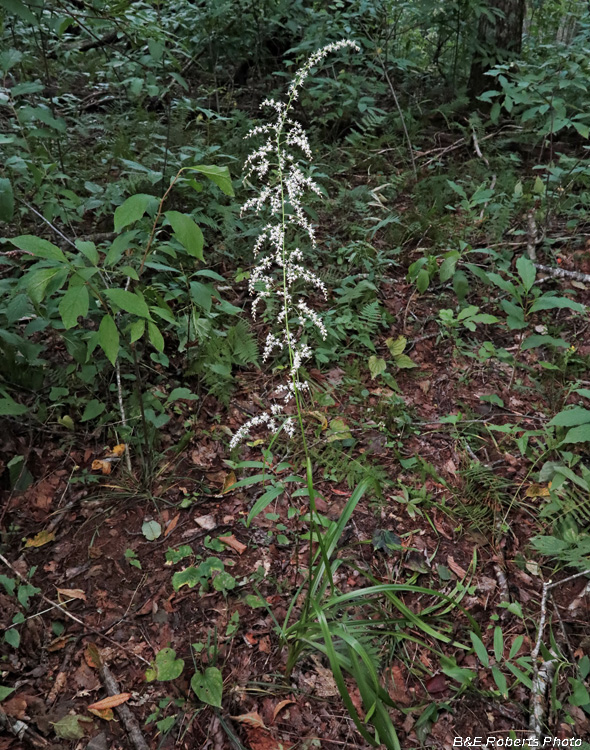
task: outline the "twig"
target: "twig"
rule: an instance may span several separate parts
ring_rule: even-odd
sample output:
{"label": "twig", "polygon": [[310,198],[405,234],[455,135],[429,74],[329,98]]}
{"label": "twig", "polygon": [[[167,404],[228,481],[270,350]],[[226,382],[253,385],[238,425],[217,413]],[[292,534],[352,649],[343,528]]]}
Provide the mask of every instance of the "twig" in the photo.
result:
{"label": "twig", "polygon": [[590,274],[558,268],[555,268],[536,263],[534,267],[556,278],[570,278],[581,281],[581,282],[590,283]]}
{"label": "twig", "polygon": [[25,200],[21,198],[17,199],[22,203],[33,213],[52,229],[52,231],[64,240],[65,242],[76,250],[77,250],[76,245],[65,235],[56,227],[33,206]]}
{"label": "twig", "polygon": [[35,731],[27,724],[21,720],[13,719],[0,710],[0,728],[4,729],[21,741],[27,743],[35,748],[50,748],[51,746],[49,742]]}
{"label": "twig", "polygon": [[531,656],[534,666],[531,695],[529,705],[530,716],[529,721],[529,729],[531,733],[531,738],[539,742],[541,738],[543,717],[545,709],[545,694],[556,667],[557,655],[550,651],[553,658],[545,662],[539,667],[537,662],[540,650],[547,617],[547,602],[550,590],[590,573],[589,569],[556,582],[548,581],[543,584],[541,603],[541,608],[537,638]]}
{"label": "twig", "polygon": [[[141,661],[149,666],[150,662],[140,655],[135,653],[116,641],[110,638],[99,631],[89,626],[82,620],[72,614],[60,604],[51,600],[43,594],[39,593],[40,598],[52,607],[59,610],[64,616],[82,626],[84,630],[107,641],[117,648],[123,651],[129,655]],[[20,580],[29,585],[29,580],[23,575],[0,553],[0,561],[6,565]]]}
{"label": "twig", "polygon": [[[121,704],[115,708],[126,730],[128,735],[136,750],[150,750],[136,720],[133,714],[127,705]],[[101,662],[99,666],[99,673],[109,696],[119,695],[121,691],[117,682],[107,665]]]}

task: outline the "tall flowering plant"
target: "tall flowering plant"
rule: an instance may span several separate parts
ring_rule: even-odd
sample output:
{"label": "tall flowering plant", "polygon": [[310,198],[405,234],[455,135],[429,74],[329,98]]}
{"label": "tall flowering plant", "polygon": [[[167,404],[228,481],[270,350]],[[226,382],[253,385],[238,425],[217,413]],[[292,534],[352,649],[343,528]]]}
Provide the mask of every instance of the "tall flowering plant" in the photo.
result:
{"label": "tall flowering plant", "polygon": [[[305,265],[304,251],[295,240],[299,235],[304,238],[313,251],[316,247],[315,231],[304,210],[303,197],[309,191],[321,196],[320,187],[302,170],[301,157],[311,162],[312,154],[308,139],[300,123],[292,118],[293,105],[310,71],[330,53],[348,47],[360,52],[357,44],[348,39],[325,46],[311,55],[289,85],[287,103],[267,98],[260,107],[271,110],[273,122],[254,127],[246,137],[264,136],[264,143],[246,158],[244,178],[257,177],[264,183],[258,194],[243,205],[242,213],[253,212],[264,220],[263,227],[256,240],[253,251],[258,263],[251,275],[249,283],[250,293],[254,296],[253,313],[255,318],[260,303],[275,298],[280,310],[277,319],[278,330],[270,330],[266,340],[263,355],[264,362],[276,351],[287,351],[289,359],[289,381],[276,389],[278,399],[269,410],[250,419],[233,436],[229,447],[235,448],[254,426],[265,424],[275,435],[281,429],[293,437],[298,420],[305,449],[305,434],[302,420],[301,395],[308,385],[300,379],[300,368],[313,352],[300,334],[309,326],[315,327],[325,340],[328,333],[318,312],[310,307],[302,296],[295,292],[295,287],[302,281],[317,289],[327,299],[327,291],[322,280]],[[295,414],[287,414],[285,407],[295,401]]]}

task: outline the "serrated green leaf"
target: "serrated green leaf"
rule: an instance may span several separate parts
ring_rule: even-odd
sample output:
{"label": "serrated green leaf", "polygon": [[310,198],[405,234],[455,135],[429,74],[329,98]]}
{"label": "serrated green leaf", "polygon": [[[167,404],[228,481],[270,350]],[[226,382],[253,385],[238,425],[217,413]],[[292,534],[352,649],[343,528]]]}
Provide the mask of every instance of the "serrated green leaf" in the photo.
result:
{"label": "serrated green leaf", "polygon": [[590,422],[573,428],[568,431],[561,444],[586,442],[590,442]]}
{"label": "serrated green leaf", "polygon": [[130,342],[133,343],[140,339],[143,335],[145,331],[145,320],[142,318],[136,320],[131,324],[129,329],[130,333]]}
{"label": "serrated green leaf", "polygon": [[190,169],[197,171],[207,176],[212,181],[222,190],[222,192],[231,197],[235,195],[233,188],[229,171],[227,167],[223,167],[208,165],[191,166]]}
{"label": "serrated green leaf", "polygon": [[37,257],[52,261],[67,262],[65,255],[57,246],[50,242],[32,235],[23,235],[11,239],[10,242],[20,249],[30,253]]}
{"label": "serrated green leaf", "polygon": [[111,302],[124,311],[138,316],[144,318],[150,318],[149,309],[144,299],[138,293],[118,288],[110,288],[105,290],[105,294]]}
{"label": "serrated green leaf", "polygon": [[201,230],[191,217],[177,211],[167,211],[165,214],[173,229],[174,235],[191,256],[203,260],[203,254],[204,238]]}
{"label": "serrated green leaf", "polygon": [[114,230],[117,232],[129,225],[142,218],[146,212],[151,203],[157,200],[155,197],[147,194],[136,194],[126,199],[122,205],[117,207],[114,214]]}
{"label": "serrated green leaf", "polygon": [[223,688],[223,680],[221,671],[216,667],[208,667],[203,674],[197,669],[191,680],[191,687],[197,696],[203,703],[219,708],[221,708],[221,704]]}
{"label": "serrated green leaf", "polygon": [[86,285],[71,286],[65,293],[60,302],[58,308],[66,330],[76,326],[78,317],[86,317],[89,310],[89,295]]}
{"label": "serrated green leaf", "polygon": [[548,424],[550,426],[560,426],[571,427],[585,424],[590,422],[590,410],[579,406],[577,406],[572,408],[561,411],[550,420]]}
{"label": "serrated green leaf", "polygon": [[104,315],[99,326],[98,337],[98,341],[100,346],[111,363],[115,366],[119,351],[119,334],[114,319],[109,315]]}
{"label": "serrated green leaf", "polygon": [[0,221],[7,222],[12,220],[14,213],[14,196],[11,181],[6,178],[0,178]]}

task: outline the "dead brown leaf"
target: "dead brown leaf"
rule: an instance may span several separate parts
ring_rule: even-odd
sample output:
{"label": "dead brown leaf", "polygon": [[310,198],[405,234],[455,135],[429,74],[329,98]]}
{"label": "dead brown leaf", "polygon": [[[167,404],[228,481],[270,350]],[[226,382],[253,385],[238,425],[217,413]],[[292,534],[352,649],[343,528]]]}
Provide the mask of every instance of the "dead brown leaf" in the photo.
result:
{"label": "dead brown leaf", "polygon": [[278,715],[287,705],[293,704],[296,702],[292,699],[284,699],[277,704],[273,711],[273,721],[275,721]]}
{"label": "dead brown leaf", "polygon": [[219,537],[219,540],[241,555],[247,549],[247,545],[244,544],[237,540],[233,534],[227,536],[223,536]]}
{"label": "dead brown leaf", "polygon": [[180,518],[180,513],[178,513],[167,525],[164,533],[164,537],[167,537],[176,527]]}
{"label": "dead brown leaf", "polygon": [[25,544],[25,548],[37,548],[49,543],[55,539],[55,533],[52,531],[42,530],[32,538],[28,539]]}
{"label": "dead brown leaf", "polygon": [[103,699],[88,706],[88,710],[94,709],[95,710],[102,710],[116,707],[128,701],[131,697],[131,693],[126,692],[124,693],[116,694]]}
{"label": "dead brown leaf", "polygon": [[57,588],[58,596],[59,601],[61,602],[65,599],[79,599],[85,601],[87,601],[86,595],[84,591],[80,589],[67,589]]}
{"label": "dead brown leaf", "polygon": [[458,578],[463,579],[467,576],[467,572],[457,563],[455,561],[453,557],[449,555],[447,558],[447,564],[450,569]]}

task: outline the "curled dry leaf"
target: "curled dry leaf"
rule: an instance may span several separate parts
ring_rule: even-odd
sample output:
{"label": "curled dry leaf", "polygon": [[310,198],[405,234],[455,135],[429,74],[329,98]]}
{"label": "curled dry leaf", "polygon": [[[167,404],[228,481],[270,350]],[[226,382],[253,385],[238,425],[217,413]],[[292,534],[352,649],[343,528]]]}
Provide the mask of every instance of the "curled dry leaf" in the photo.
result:
{"label": "curled dry leaf", "polygon": [[285,699],[280,701],[274,709],[273,714],[273,722],[275,721],[278,715],[286,706],[291,704],[295,704],[295,700],[291,699]]}
{"label": "curled dry leaf", "polygon": [[91,713],[104,720],[108,721],[112,721],[114,718],[114,714],[111,708],[105,709],[95,709],[89,707],[88,710]]}
{"label": "curled dry leaf", "polygon": [[94,460],[91,467],[93,471],[101,471],[103,475],[109,475],[112,469],[111,462],[105,459],[106,460]]}
{"label": "curled dry leaf", "polygon": [[256,712],[250,712],[245,714],[234,716],[229,717],[236,721],[250,726],[255,727],[266,729],[266,727],[260,715]]}
{"label": "curled dry leaf", "polygon": [[111,453],[116,457],[120,457],[125,454],[126,449],[126,445],[124,444],[119,444],[115,446],[114,447]]}
{"label": "curled dry leaf", "polygon": [[131,697],[131,693],[126,692],[124,693],[120,693],[106,698],[87,706],[88,710],[98,710],[100,711],[116,707],[128,701]]}
{"label": "curled dry leaf", "polygon": [[58,595],[61,602],[64,599],[79,599],[85,601],[87,600],[86,595],[84,591],[80,589],[67,589],[57,588]]}
{"label": "curled dry leaf", "polygon": [[219,540],[241,555],[247,549],[247,545],[244,544],[237,540],[233,534],[232,535],[224,536],[219,537]]}

